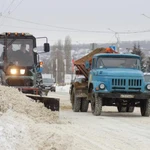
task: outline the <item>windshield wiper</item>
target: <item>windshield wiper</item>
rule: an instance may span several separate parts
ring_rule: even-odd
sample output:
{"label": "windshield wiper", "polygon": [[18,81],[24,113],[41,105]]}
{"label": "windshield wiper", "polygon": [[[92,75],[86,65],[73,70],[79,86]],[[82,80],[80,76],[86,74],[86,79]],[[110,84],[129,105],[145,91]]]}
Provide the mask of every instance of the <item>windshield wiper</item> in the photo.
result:
{"label": "windshield wiper", "polygon": [[12,46],[12,44],[16,39],[17,38],[13,39],[10,41],[11,42],[7,44],[7,46],[8,48],[11,44]]}
{"label": "windshield wiper", "polygon": [[103,68],[106,68],[107,69],[105,65],[104,64],[103,60],[101,58],[101,62],[103,66]]}

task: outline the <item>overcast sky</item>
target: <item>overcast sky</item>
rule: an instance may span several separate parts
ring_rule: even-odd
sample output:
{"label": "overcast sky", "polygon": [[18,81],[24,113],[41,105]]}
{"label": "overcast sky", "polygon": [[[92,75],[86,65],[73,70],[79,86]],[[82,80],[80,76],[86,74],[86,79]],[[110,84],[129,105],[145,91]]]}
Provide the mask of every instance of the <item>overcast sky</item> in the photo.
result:
{"label": "overcast sky", "polygon": [[[63,41],[68,34],[71,38],[73,43],[90,43],[94,42],[97,43],[112,42],[116,42],[115,33],[107,29],[109,28],[116,32],[124,32],[139,31],[150,30],[150,18],[147,18],[140,14],[144,14],[150,17],[150,0],[87,0],[0,0],[0,11],[2,15],[0,19],[0,32],[9,31],[28,32],[33,34],[37,37],[38,36],[46,36],[49,38],[49,42],[52,44],[60,39]],[[126,34],[119,33],[120,41],[131,40],[150,40],[150,32],[144,32],[146,33]],[[29,23],[15,20],[15,19],[20,19],[34,23]],[[44,25],[38,25],[42,23]],[[98,30],[100,32],[94,32]],[[12,17],[13,19],[7,18]]]}

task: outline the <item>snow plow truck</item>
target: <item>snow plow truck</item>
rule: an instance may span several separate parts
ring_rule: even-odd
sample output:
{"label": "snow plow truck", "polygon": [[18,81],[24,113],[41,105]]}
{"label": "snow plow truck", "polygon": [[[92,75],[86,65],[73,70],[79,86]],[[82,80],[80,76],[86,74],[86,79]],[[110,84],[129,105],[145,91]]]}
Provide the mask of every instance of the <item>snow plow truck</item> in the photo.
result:
{"label": "snow plow truck", "polygon": [[[39,51],[38,53],[36,43],[36,38],[32,35],[28,33],[16,33],[7,32],[0,34],[0,67],[1,83],[2,85],[14,87],[26,94],[26,96],[27,96],[37,101],[43,102],[45,106],[53,111],[59,111],[59,99],[53,98],[51,98],[42,94],[44,90],[42,76],[41,72],[42,66],[41,68],[42,62],[39,61]],[[44,51],[40,53],[45,53],[50,51],[50,48],[47,37],[40,37],[42,38],[46,38],[46,43],[44,43]]]}
{"label": "snow plow truck", "polygon": [[141,115],[144,116],[150,116],[150,84],[144,80],[144,76],[141,67],[141,61],[139,56],[134,54],[120,54],[110,48],[97,48],[91,52],[87,55],[75,61],[73,65],[77,68],[76,75],[84,75],[85,79],[81,82],[72,82],[70,90],[70,99],[72,106],[73,112],[87,112],[88,110],[89,103],[91,103],[91,110],[94,116],[100,116],[102,111],[102,106],[116,106],[119,113],[120,112],[130,112],[130,113],[134,111],[134,107],[140,107]]}

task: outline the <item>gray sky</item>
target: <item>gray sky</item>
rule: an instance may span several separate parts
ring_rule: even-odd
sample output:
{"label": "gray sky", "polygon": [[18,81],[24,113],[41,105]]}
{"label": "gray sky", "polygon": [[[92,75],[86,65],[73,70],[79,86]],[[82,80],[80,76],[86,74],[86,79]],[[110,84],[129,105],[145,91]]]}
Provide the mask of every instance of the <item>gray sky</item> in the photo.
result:
{"label": "gray sky", "polygon": [[[68,34],[71,38],[73,43],[86,43],[93,42],[97,43],[110,42],[115,42],[116,40],[114,32],[111,32],[108,28],[117,32],[141,31],[146,30],[150,30],[150,20],[142,15],[140,14],[144,14],[150,17],[150,0],[88,0],[0,0],[0,11],[5,17],[0,16],[0,32],[8,31],[27,32],[34,34],[36,36],[47,36],[51,44],[55,43],[58,39],[64,40]],[[120,39],[121,41],[130,40],[150,40],[150,32],[144,32],[146,33],[126,34],[119,34]],[[33,22],[32,24],[8,18],[6,17],[11,17],[27,21]],[[84,32],[84,30],[91,31],[102,31],[100,32]],[[78,30],[66,30],[66,28],[76,29]],[[39,25],[35,23],[43,24],[45,25]],[[53,26],[57,26],[57,28],[51,27]],[[106,33],[100,33],[102,32],[108,32]]]}

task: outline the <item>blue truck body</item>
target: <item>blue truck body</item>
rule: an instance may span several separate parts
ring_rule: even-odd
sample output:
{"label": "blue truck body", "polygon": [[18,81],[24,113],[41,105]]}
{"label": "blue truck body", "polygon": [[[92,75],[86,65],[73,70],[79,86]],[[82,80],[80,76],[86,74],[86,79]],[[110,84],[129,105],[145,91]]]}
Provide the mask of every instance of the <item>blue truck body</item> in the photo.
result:
{"label": "blue truck body", "polygon": [[[141,60],[138,55],[130,54],[124,54],[104,53],[97,53],[99,54],[90,55],[91,59],[85,60],[89,57],[84,57],[85,67],[88,72],[88,77],[86,81],[87,85],[82,83],[78,86],[72,85],[72,92],[74,96],[72,103],[76,105],[72,106],[78,111],[83,110],[78,108],[84,107],[88,107],[86,103],[90,102],[92,107],[92,113],[97,116],[101,115],[102,106],[117,106],[118,112],[133,112],[135,107],[140,107],[142,116],[150,116],[150,83],[146,82],[144,78],[144,75],[141,69]],[[84,75],[85,71],[80,58],[80,63],[78,60],[76,66],[80,71]],[[81,96],[76,97],[82,91],[87,94],[86,100]],[[74,106],[78,105],[78,107]],[[83,109],[86,110],[88,109]]]}

